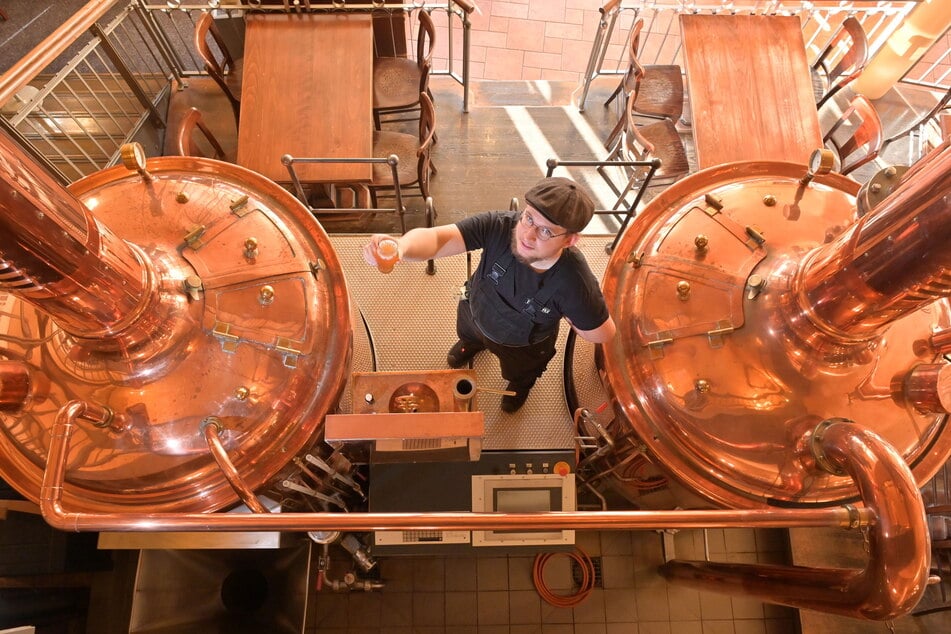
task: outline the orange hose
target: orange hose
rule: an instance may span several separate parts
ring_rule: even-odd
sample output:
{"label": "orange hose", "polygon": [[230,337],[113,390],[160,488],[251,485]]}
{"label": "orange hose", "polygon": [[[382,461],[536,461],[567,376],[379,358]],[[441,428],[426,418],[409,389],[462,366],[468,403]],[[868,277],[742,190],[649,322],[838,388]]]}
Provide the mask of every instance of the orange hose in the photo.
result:
{"label": "orange hose", "polygon": [[[533,567],[532,579],[536,590],[543,600],[556,607],[569,608],[581,604],[590,594],[594,587],[596,575],[593,562],[583,550],[576,547],[574,552],[543,553],[536,556]],[[544,581],[544,567],[554,557],[559,555],[568,557],[578,564],[582,574],[580,586],[574,594],[557,594],[547,587]]]}

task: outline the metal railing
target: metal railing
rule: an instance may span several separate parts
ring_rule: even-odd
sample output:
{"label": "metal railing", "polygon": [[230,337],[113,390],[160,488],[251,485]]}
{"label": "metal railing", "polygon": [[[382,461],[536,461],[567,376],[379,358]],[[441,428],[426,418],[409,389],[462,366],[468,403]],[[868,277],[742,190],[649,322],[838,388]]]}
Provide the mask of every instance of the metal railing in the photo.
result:
{"label": "metal railing", "polygon": [[[0,78],[0,104],[4,104],[0,126],[64,183],[71,181],[114,164],[119,161],[119,148],[136,136],[148,121],[158,128],[165,126],[164,108],[158,107],[168,93],[173,67],[150,18],[134,3],[104,0],[90,3],[71,17],[48,38]],[[67,52],[73,44],[81,47],[71,58]]]}

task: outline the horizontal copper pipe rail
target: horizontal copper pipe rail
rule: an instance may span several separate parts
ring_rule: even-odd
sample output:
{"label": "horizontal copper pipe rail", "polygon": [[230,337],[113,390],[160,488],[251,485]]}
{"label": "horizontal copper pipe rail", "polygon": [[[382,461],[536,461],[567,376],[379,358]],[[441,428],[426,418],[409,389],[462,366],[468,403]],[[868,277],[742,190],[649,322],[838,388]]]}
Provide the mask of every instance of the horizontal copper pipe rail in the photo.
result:
{"label": "horizontal copper pipe rail", "polygon": [[760,528],[793,527],[826,527],[857,528],[870,525],[876,519],[871,511],[850,506],[820,509],[721,510],[516,513],[481,513],[459,512],[435,513],[293,513],[256,514],[224,513],[214,514],[192,513],[70,513],[63,508],[62,501],[69,442],[78,418],[89,419],[94,407],[80,401],[72,401],[61,409],[52,427],[50,451],[40,493],[40,505],[45,520],[55,528],[73,531],[197,531],[304,531],[323,530],[358,531],[415,529],[424,530],[587,529],[648,529],[753,527]]}
{"label": "horizontal copper pipe rail", "polygon": [[816,431],[814,445],[819,462],[826,462],[832,469],[848,471],[856,483],[866,507],[874,512],[875,520],[868,532],[868,563],[865,569],[829,569],[707,562],[672,561],[661,566],[660,571],[668,580],[704,590],[752,595],[776,603],[873,620],[889,620],[907,613],[921,601],[928,580],[930,563],[930,541],[922,498],[910,470],[896,451],[877,435],[850,422],[823,423]]}

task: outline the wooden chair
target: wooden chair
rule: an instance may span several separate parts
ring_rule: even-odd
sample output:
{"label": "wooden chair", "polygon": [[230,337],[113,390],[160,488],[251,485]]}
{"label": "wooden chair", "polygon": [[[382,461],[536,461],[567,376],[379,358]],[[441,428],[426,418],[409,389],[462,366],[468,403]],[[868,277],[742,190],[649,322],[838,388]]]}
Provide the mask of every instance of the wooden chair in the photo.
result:
{"label": "wooden chair", "polygon": [[[203,121],[200,111],[191,107],[182,119],[176,131],[176,151],[181,156],[193,156],[211,158],[222,161],[226,160],[226,154],[216,137]],[[196,130],[202,133],[204,140],[196,139]],[[210,152],[206,151],[210,147]]]}
{"label": "wooden chair", "polygon": [[[373,153],[374,157],[398,156],[400,160],[397,169],[399,182],[403,188],[419,189],[419,196],[426,198],[430,197],[429,180],[437,171],[431,160],[431,151],[435,135],[436,120],[434,103],[427,93],[421,92],[418,97],[420,106],[419,130],[418,135],[389,131],[375,131],[373,139]],[[372,180],[369,187],[372,204],[377,207],[377,193],[394,189],[393,174],[385,165],[374,165]]]}
{"label": "wooden chair", "polygon": [[[419,27],[417,41],[416,59],[412,60],[404,57],[378,57],[374,60],[373,71],[373,109],[374,123],[377,130],[381,129],[382,116],[415,112],[421,109],[419,97],[420,92],[432,97],[429,87],[429,77],[431,69],[436,33],[435,25],[429,13],[422,9],[418,13]],[[410,118],[389,118],[387,122],[409,120]]]}
{"label": "wooden chair", "polygon": [[[641,126],[636,125],[635,112],[636,94],[628,94],[626,101],[626,110],[620,122],[620,132],[619,137],[607,158],[608,161],[648,161],[653,158],[660,159],[661,164],[655,172],[651,185],[665,185],[673,182],[689,172],[689,163],[685,147],[673,121],[669,119],[664,119]],[[619,189],[603,167],[598,170],[606,181],[619,196],[619,201],[624,199],[627,194],[643,176],[636,170],[627,171],[627,183]]]}
{"label": "wooden chair", "polygon": [[[204,69],[209,75],[222,89],[231,104],[234,113],[236,124],[239,120],[240,110],[241,78],[241,60],[236,61],[227,47],[223,38],[215,25],[213,17],[210,13],[202,13],[195,25],[194,34],[194,45],[204,63]],[[221,55],[220,60],[213,51],[208,37],[210,36]]]}
{"label": "wooden chair", "polygon": [[[640,17],[633,24],[630,35],[628,52],[629,58],[629,66],[618,85],[603,105],[607,106],[620,95],[626,98],[633,92],[636,96],[634,111],[640,116],[674,121],[682,116],[684,105],[684,87],[681,67],[677,65],[642,65],[638,58],[640,36],[644,22]],[[605,142],[605,147],[613,147],[621,128],[616,126]],[[623,116],[618,122],[623,122]]]}
{"label": "wooden chair", "polygon": [[838,156],[840,165],[838,172],[845,175],[875,159],[881,150],[883,139],[882,123],[872,103],[863,95],[856,95],[844,112],[823,137],[823,143],[834,148]]}
{"label": "wooden chair", "polygon": [[[821,106],[841,89],[859,76],[866,66],[868,59],[868,46],[867,37],[861,23],[854,17],[847,17],[831,38],[812,66],[814,73],[814,88],[816,92],[817,107]],[[835,61],[835,66],[829,66]]]}

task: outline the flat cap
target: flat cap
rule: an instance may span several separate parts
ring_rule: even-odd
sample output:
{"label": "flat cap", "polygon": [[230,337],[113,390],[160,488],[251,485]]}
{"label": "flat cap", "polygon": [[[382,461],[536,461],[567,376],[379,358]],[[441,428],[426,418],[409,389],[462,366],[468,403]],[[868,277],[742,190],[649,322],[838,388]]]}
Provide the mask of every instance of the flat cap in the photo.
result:
{"label": "flat cap", "polygon": [[584,229],[594,214],[595,206],[590,197],[572,180],[560,177],[552,177],[541,180],[525,194],[525,200],[551,222],[564,228],[570,233],[577,233]]}

